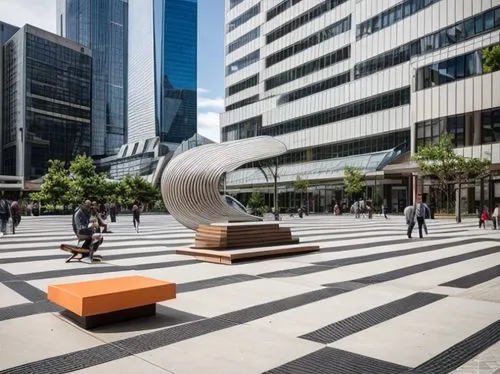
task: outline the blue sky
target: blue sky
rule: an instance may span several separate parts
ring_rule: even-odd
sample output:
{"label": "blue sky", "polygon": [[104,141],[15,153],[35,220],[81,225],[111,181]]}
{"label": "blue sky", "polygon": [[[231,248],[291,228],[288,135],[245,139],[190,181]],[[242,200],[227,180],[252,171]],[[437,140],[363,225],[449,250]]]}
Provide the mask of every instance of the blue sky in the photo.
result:
{"label": "blue sky", "polygon": [[[199,133],[214,140],[219,141],[219,113],[223,111],[224,83],[224,0],[198,0],[198,12],[199,16],[198,35],[198,111],[199,115],[198,122],[198,129]],[[22,26],[27,23],[55,33],[56,29],[56,0],[0,0],[0,20],[18,26]]]}

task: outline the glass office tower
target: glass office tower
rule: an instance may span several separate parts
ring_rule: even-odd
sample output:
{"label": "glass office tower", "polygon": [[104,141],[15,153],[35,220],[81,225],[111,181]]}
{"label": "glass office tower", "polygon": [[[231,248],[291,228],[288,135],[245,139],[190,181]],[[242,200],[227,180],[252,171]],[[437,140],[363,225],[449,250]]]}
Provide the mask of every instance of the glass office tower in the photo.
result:
{"label": "glass office tower", "polygon": [[93,156],[99,156],[111,153],[127,141],[127,98],[128,84],[127,80],[128,30],[128,0],[58,0],[57,8],[58,18],[58,34],[91,48],[93,57],[92,122],[92,145],[91,152]]}
{"label": "glass office tower", "polygon": [[197,81],[197,0],[129,0],[130,27],[129,32],[129,76],[128,141],[133,142],[156,136],[160,137],[162,143],[178,144],[194,135],[197,129],[197,99],[196,95]]}
{"label": "glass office tower", "polygon": [[47,171],[47,162],[51,159],[64,160],[67,164],[79,154],[88,154],[90,150],[91,116],[91,89],[92,59],[91,50],[77,43],[26,24],[3,47],[3,116],[2,137],[4,174],[22,176],[27,180],[35,180],[41,178]]}

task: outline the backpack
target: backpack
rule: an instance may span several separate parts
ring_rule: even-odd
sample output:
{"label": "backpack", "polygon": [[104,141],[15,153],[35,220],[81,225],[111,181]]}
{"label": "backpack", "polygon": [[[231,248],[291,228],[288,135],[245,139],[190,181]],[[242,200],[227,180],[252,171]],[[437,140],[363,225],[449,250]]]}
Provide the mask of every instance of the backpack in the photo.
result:
{"label": "backpack", "polygon": [[9,211],[9,207],[8,203],[4,198],[0,199],[0,215],[8,215]]}

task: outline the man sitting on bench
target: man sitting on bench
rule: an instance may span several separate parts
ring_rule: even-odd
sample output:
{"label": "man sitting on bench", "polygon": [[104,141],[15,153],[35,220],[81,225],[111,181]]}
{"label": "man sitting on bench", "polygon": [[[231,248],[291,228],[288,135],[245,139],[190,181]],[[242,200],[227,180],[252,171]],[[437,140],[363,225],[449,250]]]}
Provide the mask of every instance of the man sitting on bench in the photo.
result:
{"label": "man sitting on bench", "polygon": [[[76,228],[76,233],[79,238],[85,241],[82,246],[83,249],[89,249],[92,254],[98,249],[99,245],[103,243],[103,238],[99,231],[99,224],[91,215],[91,210],[92,206],[90,200],[86,200],[81,208],[77,209],[74,216],[74,221]],[[81,258],[89,256],[88,254],[83,254]]]}

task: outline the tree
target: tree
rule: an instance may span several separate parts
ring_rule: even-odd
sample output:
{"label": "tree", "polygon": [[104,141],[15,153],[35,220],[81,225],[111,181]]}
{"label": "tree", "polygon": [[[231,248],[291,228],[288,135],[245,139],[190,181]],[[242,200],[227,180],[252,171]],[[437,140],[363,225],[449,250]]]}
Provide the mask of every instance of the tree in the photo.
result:
{"label": "tree", "polygon": [[257,168],[261,171],[265,178],[267,183],[271,177],[274,183],[274,197],[273,202],[274,208],[276,213],[279,213],[278,190],[278,176],[279,178],[278,170],[279,166],[278,161],[278,157],[262,161],[259,162]]}
{"label": "tree", "polygon": [[265,203],[263,194],[255,191],[250,196],[247,204],[250,209],[254,212],[259,212],[257,213],[263,214],[266,209],[265,208]]}
{"label": "tree", "polygon": [[450,200],[450,185],[457,195],[456,204],[456,218],[457,222],[461,222],[460,209],[460,193],[462,184],[473,181],[488,171],[491,163],[490,160],[475,158],[468,158],[458,155],[454,152],[452,138],[449,134],[443,134],[440,139],[438,144],[427,145],[420,147],[418,151],[412,158],[418,165],[420,170],[423,175],[433,177],[436,181],[435,186],[445,194],[448,201]]}
{"label": "tree", "polygon": [[483,69],[484,73],[491,73],[500,70],[500,46],[490,47],[484,48],[482,52],[483,58]]}
{"label": "tree", "polygon": [[124,202],[130,205],[137,201],[147,205],[160,199],[161,197],[159,188],[158,188],[140,176],[127,176],[120,181],[120,186],[115,187],[121,191]]}
{"label": "tree", "polygon": [[346,193],[353,196],[355,198],[362,194],[365,190],[366,183],[365,182],[365,177],[361,169],[355,167],[347,166],[344,169],[344,183],[345,187],[344,188]]}
{"label": "tree", "polygon": [[70,188],[70,196],[71,202],[76,204],[80,203],[86,199],[97,200],[106,198],[110,190],[110,184],[106,181],[106,177],[104,173],[98,173],[91,157],[84,155],[78,155],[71,163],[69,168],[71,181]]}
{"label": "tree", "polygon": [[[302,207],[303,201],[303,195],[304,191],[307,195],[307,191],[309,187],[309,181],[305,179],[301,179],[298,175],[297,178],[293,183],[293,189],[300,192],[300,207]],[[308,215],[309,213],[309,201],[308,201],[306,207],[306,211]]]}
{"label": "tree", "polygon": [[36,201],[40,201],[46,204],[57,205],[67,205],[69,202],[70,179],[68,178],[69,173],[65,166],[64,162],[60,160],[48,160],[48,171],[43,178],[43,182],[41,186],[40,192],[32,194],[32,199]]}

